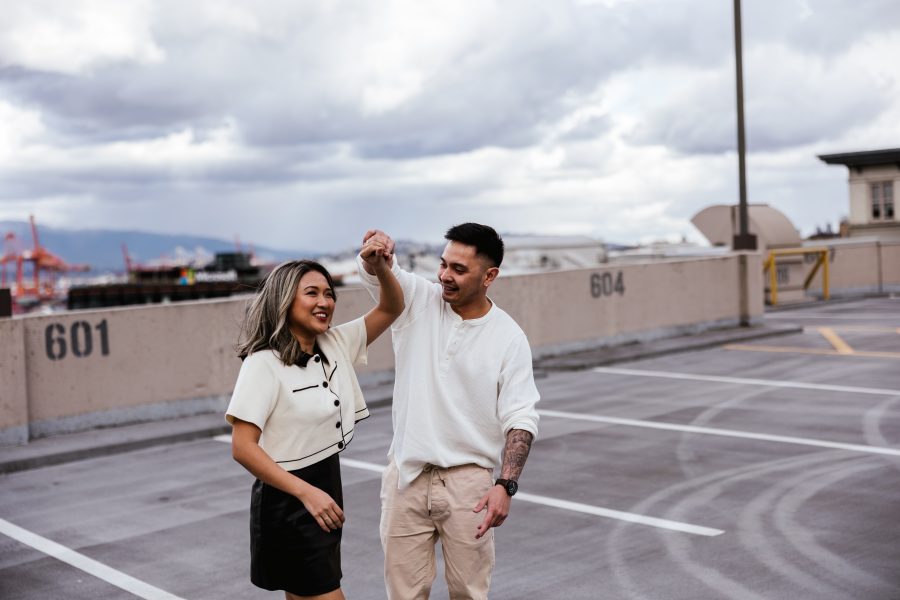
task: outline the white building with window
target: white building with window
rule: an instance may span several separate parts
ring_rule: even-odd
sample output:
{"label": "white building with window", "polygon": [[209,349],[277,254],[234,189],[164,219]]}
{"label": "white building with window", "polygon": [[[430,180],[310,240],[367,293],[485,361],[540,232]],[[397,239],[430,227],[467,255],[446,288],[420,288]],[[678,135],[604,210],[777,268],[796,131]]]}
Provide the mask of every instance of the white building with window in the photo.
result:
{"label": "white building with window", "polygon": [[900,220],[897,215],[896,199],[900,185],[900,148],[892,149],[822,155],[818,157],[827,164],[837,164],[847,166],[849,173],[849,202],[848,237],[875,237],[885,240],[900,240]]}

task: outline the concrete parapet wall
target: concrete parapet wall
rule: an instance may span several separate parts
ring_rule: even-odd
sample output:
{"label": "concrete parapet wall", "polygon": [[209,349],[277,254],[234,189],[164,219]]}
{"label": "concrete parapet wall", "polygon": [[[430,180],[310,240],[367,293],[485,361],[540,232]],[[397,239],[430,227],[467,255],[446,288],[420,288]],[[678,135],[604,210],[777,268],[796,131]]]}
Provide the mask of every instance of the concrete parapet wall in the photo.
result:
{"label": "concrete parapet wall", "polygon": [[880,245],[880,252],[881,280],[882,288],[881,292],[900,292],[900,242],[882,242]]}
{"label": "concrete parapet wall", "polygon": [[[831,297],[847,297],[900,291],[900,242],[886,242],[866,241],[854,242],[841,241],[833,243],[824,242],[816,246],[829,248],[829,289]],[[809,286],[809,292],[815,296],[822,296],[823,275],[820,269]],[[808,272],[812,265],[808,260],[804,272]]]}
{"label": "concrete parapet wall", "polygon": [[[207,411],[219,406],[224,407],[239,366],[233,348],[244,304],[241,300],[187,302],[174,304],[69,312],[21,319],[25,329],[25,347],[28,364],[28,402],[32,436],[36,437],[99,426],[159,417],[169,411],[172,416]],[[165,411],[150,407],[180,402],[186,399],[198,405],[195,410]]]}
{"label": "concrete parapet wall", "polygon": [[[581,349],[690,331],[705,327],[719,327],[740,324],[740,292],[738,254],[726,257],[613,264],[596,269],[534,274],[499,279],[492,289],[491,297],[517,320],[525,331],[536,355]],[[762,281],[756,276],[749,278],[750,316],[761,320],[763,312]],[[751,253],[749,274],[761,271],[761,257]]]}
{"label": "concrete parapet wall", "polygon": [[[3,394],[0,404],[0,443],[22,443],[26,439],[102,426],[225,410],[240,364],[233,350],[248,297],[227,299],[73,312],[0,320],[0,372]],[[741,320],[739,254],[720,257],[609,265],[602,268],[501,277],[491,289],[491,297],[522,325],[537,356],[736,324]],[[368,366],[360,370],[361,379],[376,380],[389,376],[394,362],[388,334],[370,346]],[[340,288],[335,320],[338,324],[362,315],[375,304],[363,288]],[[751,321],[762,320],[763,293],[760,255],[747,253],[749,301],[747,309]]]}
{"label": "concrete parapet wall", "polygon": [[28,427],[28,403],[26,367],[26,357],[24,339],[24,322],[20,320],[0,319],[0,444],[18,444],[26,442],[29,438]]}

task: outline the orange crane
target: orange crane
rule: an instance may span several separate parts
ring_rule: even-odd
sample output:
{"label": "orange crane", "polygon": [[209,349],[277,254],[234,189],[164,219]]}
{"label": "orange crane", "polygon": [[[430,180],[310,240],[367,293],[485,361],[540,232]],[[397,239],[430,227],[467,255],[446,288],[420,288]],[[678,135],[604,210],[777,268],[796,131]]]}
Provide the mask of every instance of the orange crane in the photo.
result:
{"label": "orange crane", "polygon": [[[13,232],[6,233],[4,240],[4,252],[0,260],[2,268],[2,285],[6,286],[7,272],[7,264],[14,262],[16,266],[15,285],[11,292],[15,302],[20,306],[31,305],[56,298],[55,281],[57,274],[67,272],[84,272],[91,268],[87,265],[70,264],[40,245],[34,217],[29,215],[33,245],[31,249],[20,250],[17,238]],[[32,281],[27,283],[24,275],[25,263],[31,263]],[[42,282],[42,274],[46,279]]]}
{"label": "orange crane", "polygon": [[8,232],[4,237],[3,254],[0,258],[0,287],[5,288],[7,285],[8,265],[12,264],[16,265],[16,282],[22,278],[22,266],[18,241],[13,232]]}

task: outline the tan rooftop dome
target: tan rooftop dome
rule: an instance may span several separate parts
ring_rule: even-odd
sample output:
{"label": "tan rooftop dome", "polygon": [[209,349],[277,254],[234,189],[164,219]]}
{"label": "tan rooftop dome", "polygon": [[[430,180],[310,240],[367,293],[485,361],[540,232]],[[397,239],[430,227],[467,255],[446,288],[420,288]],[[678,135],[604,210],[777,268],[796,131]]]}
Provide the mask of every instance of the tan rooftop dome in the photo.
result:
{"label": "tan rooftop dome", "polygon": [[[780,211],[766,204],[753,204],[748,206],[749,232],[757,236],[759,249],[797,247],[801,245],[801,236],[788,218]],[[738,205],[714,205],[703,209],[690,220],[713,246],[731,246],[733,237],[739,230]]]}

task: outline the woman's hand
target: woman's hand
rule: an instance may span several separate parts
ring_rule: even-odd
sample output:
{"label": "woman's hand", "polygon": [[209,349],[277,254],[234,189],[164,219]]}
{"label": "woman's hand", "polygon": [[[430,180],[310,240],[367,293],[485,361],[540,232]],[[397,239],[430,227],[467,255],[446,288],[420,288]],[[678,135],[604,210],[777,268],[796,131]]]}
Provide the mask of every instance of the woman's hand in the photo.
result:
{"label": "woman's hand", "polygon": [[298,497],[323,530],[329,532],[336,529],[341,528],[344,522],[344,513],[330,495],[320,489],[313,486],[308,486],[308,488],[302,495]]}
{"label": "woman's hand", "polygon": [[285,471],[272,460],[258,444],[261,434],[260,428],[254,424],[235,418],[233,423],[232,442],[233,457],[251,473],[262,481],[298,498],[325,532],[342,527],[344,520],[343,511],[327,493]]}

